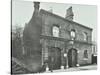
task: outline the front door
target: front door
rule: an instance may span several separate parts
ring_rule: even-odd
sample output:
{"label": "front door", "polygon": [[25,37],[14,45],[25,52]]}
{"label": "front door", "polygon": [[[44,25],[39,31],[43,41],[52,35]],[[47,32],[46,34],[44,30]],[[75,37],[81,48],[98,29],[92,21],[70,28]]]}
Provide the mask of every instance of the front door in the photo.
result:
{"label": "front door", "polygon": [[68,52],[68,63],[69,67],[75,67],[77,63],[77,50],[75,49],[70,49]]}
{"label": "front door", "polygon": [[61,50],[59,48],[55,47],[51,48],[49,50],[49,68],[51,69],[52,67],[53,70],[58,69],[60,69],[61,63]]}

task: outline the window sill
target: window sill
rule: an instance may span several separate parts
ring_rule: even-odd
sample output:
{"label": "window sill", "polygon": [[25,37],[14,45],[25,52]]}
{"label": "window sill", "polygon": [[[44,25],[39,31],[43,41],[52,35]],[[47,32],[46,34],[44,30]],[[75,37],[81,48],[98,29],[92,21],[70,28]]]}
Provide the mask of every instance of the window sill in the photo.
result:
{"label": "window sill", "polygon": [[88,60],[88,58],[84,58],[83,60]]}

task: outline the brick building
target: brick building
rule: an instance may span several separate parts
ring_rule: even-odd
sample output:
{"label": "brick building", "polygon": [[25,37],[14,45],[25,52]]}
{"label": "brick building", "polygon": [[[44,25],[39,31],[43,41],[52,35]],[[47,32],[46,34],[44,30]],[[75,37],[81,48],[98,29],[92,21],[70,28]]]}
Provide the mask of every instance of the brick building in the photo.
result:
{"label": "brick building", "polygon": [[[51,67],[50,63],[52,60],[53,69],[57,69],[69,67],[73,67],[82,65],[91,64],[92,46],[92,28],[87,27],[83,25],[73,21],[74,15],[73,10],[72,12],[72,7],[69,7],[67,10],[65,18],[57,15],[52,12],[41,9],[39,11],[39,2],[34,2],[34,10],[33,15],[29,22],[25,27],[23,34],[23,37],[25,49],[26,52],[33,56],[33,60],[37,60],[34,62],[40,65],[37,66],[42,65],[44,65],[44,63],[48,63],[48,67],[50,68]],[[29,41],[26,41],[27,40]],[[34,68],[34,65],[33,66]]]}

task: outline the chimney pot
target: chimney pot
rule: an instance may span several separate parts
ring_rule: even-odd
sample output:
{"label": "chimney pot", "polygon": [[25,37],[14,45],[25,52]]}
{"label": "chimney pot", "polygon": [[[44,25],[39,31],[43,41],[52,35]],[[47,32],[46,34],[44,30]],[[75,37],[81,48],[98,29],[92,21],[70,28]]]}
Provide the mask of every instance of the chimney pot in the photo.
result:
{"label": "chimney pot", "polygon": [[72,6],[67,9],[65,18],[69,20],[73,20],[73,16],[74,16],[72,9]]}
{"label": "chimney pot", "polygon": [[34,8],[39,10],[39,9],[40,5],[39,7],[40,3],[41,2],[34,2]]}

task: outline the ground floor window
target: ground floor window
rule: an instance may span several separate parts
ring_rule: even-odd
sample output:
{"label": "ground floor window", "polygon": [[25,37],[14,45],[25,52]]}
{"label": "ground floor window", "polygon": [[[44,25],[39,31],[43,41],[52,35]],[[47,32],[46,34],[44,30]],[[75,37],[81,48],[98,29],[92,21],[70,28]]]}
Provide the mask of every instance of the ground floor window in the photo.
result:
{"label": "ground floor window", "polygon": [[87,59],[88,59],[88,51],[86,50],[84,50],[84,58]]}

